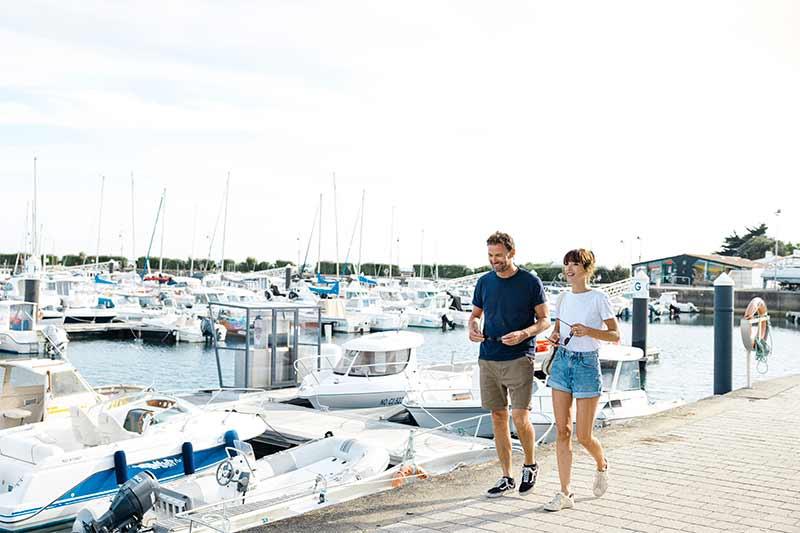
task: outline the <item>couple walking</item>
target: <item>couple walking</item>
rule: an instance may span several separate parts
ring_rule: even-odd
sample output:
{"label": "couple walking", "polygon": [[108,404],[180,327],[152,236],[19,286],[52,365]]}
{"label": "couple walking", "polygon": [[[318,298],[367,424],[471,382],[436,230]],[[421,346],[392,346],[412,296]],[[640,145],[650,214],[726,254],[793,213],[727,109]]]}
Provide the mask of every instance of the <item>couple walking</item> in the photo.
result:
{"label": "couple walking", "polygon": [[[550,327],[550,317],[543,287],[539,278],[514,264],[515,248],[513,239],[506,233],[496,232],[487,239],[488,257],[492,270],[480,278],[475,287],[472,314],[469,321],[469,340],[480,343],[479,369],[482,406],[491,411],[495,445],[503,475],[487,493],[488,497],[497,497],[517,487],[511,474],[512,452],[508,407],[510,396],[511,416],[525,455],[519,486],[519,494],[527,494],[533,489],[538,475],[538,466],[535,460],[535,433],[529,419],[532,392],[535,337]],[[575,424],[578,440],[597,464],[593,487],[594,496],[602,496],[608,487],[608,464],[601,444],[593,434],[593,427],[602,385],[598,355],[599,341],[618,341],[620,332],[606,293],[590,289],[588,284],[595,267],[593,252],[583,249],[568,251],[563,260],[564,272],[571,289],[558,298],[554,329],[548,340],[557,347],[547,384],[552,390],[552,398],[557,430],[557,459],[561,488],[544,508],[550,512],[574,507],[574,497],[570,486],[572,461],[573,397],[577,406]]]}

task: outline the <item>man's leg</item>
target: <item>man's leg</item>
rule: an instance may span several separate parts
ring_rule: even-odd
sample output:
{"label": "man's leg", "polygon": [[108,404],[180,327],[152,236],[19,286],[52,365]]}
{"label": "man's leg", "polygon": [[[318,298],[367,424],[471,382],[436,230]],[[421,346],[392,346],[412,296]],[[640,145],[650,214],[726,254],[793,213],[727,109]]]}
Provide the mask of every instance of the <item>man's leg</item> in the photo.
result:
{"label": "man's leg", "polygon": [[492,410],[492,420],[496,452],[502,468],[503,476],[510,477],[512,448],[510,435],[508,409]]}
{"label": "man's leg", "polygon": [[512,416],[517,434],[524,450],[525,460],[524,464],[535,464],[535,431],[530,421],[530,413],[528,409],[512,409]]}

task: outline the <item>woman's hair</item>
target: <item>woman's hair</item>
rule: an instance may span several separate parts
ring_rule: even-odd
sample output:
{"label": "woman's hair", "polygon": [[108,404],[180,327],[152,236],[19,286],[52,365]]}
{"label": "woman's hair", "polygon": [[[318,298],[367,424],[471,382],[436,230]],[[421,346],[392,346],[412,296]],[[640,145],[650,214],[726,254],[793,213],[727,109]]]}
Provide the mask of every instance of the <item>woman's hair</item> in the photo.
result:
{"label": "woman's hair", "polygon": [[594,252],[581,248],[579,249],[574,249],[567,252],[564,257],[563,262],[565,266],[570,262],[582,265],[586,272],[590,280],[596,268]]}
{"label": "woman's hair", "polygon": [[487,242],[486,240],[487,245],[503,245],[506,249],[509,252],[513,251],[515,247],[514,242],[511,236],[504,232],[496,231],[488,237]]}

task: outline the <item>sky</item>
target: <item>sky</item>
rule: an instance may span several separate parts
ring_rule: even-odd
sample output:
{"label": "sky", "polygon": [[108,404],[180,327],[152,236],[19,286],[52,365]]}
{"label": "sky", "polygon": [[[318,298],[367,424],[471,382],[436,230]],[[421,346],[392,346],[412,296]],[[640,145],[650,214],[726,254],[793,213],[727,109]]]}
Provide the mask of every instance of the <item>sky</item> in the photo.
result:
{"label": "sky", "polygon": [[[319,234],[315,223],[322,193],[322,258],[382,262],[485,264],[485,239],[493,230],[507,231],[515,238],[520,262],[557,262],[569,248],[592,247],[600,264],[612,265],[688,252],[707,253],[718,250],[725,235],[764,222],[782,240],[800,241],[800,157],[800,6],[794,1],[554,2],[421,1],[85,2],[16,2],[6,5],[0,21],[0,217],[0,252],[17,252],[26,242],[25,220],[32,201],[34,156],[38,174],[38,221],[44,253],[97,253],[105,254],[146,255],[152,236],[152,255],[160,255],[161,229],[153,229],[162,190],[166,189],[163,247],[165,257],[221,257],[224,225],[226,258],[270,260],[317,260]],[[226,224],[223,214],[227,173],[231,173]],[[363,237],[359,248],[362,191],[364,198]]]}

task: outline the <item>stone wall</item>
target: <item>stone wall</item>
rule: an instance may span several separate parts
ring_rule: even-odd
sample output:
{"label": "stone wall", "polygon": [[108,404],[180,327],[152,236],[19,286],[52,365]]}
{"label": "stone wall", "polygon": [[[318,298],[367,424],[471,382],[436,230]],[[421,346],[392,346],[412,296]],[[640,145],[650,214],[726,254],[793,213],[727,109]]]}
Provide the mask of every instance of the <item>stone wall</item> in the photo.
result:
{"label": "stone wall", "polygon": [[[800,292],[794,291],[781,291],[762,289],[736,289],[734,293],[734,305],[737,314],[742,313],[753,297],[761,297],[766,302],[770,315],[783,317],[786,312],[800,312]],[[668,287],[664,286],[656,287],[650,286],[650,298],[658,298],[661,293],[667,291],[677,292],[677,302],[691,302],[696,305],[701,312],[709,313],[713,312],[713,288],[682,287],[676,286]]]}

